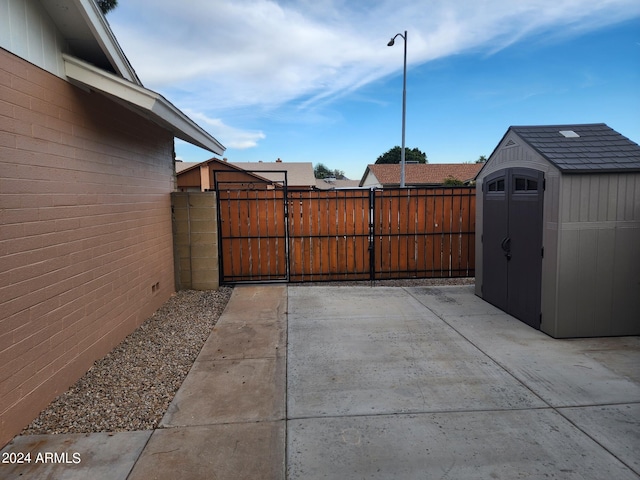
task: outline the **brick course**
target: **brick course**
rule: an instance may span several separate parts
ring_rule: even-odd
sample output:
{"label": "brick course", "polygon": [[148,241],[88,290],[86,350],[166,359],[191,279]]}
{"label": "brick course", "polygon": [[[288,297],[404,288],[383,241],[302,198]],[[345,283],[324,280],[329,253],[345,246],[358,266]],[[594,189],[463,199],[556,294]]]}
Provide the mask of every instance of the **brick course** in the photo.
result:
{"label": "brick course", "polygon": [[[53,400],[167,300],[174,289],[170,192],[173,188],[173,134],[95,93],[88,93],[0,48],[0,445],[4,445]],[[159,282],[159,290],[150,288]]]}

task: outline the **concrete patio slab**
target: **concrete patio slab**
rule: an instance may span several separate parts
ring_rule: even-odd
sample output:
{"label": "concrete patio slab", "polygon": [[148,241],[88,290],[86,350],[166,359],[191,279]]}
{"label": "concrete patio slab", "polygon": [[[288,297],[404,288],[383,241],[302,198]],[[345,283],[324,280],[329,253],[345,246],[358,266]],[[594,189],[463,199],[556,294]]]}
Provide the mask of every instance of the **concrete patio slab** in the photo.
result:
{"label": "concrete patio slab", "polygon": [[449,317],[485,315],[503,314],[504,312],[491,304],[476,296],[474,285],[465,285],[461,286],[414,287],[403,288],[440,318],[445,319]]}
{"label": "concrete patio slab", "polygon": [[289,287],[287,467],[290,479],[430,478],[567,479],[637,478],[640,397],[637,367],[640,353],[638,338],[557,340],[531,328],[476,297],[472,286],[427,288]]}
{"label": "concrete patio slab", "polygon": [[558,411],[610,452],[632,469],[640,476],[640,404],[636,404],[593,406],[589,407],[579,407],[563,408]]}
{"label": "concrete patio slab", "polygon": [[[435,412],[439,411],[537,408],[547,406],[526,388],[402,289],[394,288],[334,288],[328,293],[320,288],[289,288],[288,409],[289,418],[316,416],[359,415],[410,412]],[[331,298],[329,305],[317,302],[317,298]]]}
{"label": "concrete patio slab", "polygon": [[583,339],[566,340],[567,342],[575,344],[580,350],[582,354],[596,361],[617,374],[625,377],[635,383],[640,384],[640,336],[635,336],[631,337],[622,337]]}
{"label": "concrete patio slab", "polygon": [[536,479],[609,479],[626,480],[637,479],[636,475],[617,459],[551,409],[520,411],[454,412],[433,414],[365,416],[291,420],[288,424],[288,454],[287,467],[289,480],[338,479],[342,480],[369,479],[421,479],[496,479],[509,480],[521,478]]}
{"label": "concrete patio slab", "polygon": [[242,323],[238,322],[226,323],[215,326],[212,332],[199,355],[198,361],[209,361],[223,359],[268,358],[273,358],[286,355],[286,324],[278,322],[254,324],[247,322]]}
{"label": "concrete patio slab", "polygon": [[[307,286],[290,286],[288,290],[289,314],[295,313],[296,318],[305,319],[313,319],[319,321],[335,321],[340,322],[347,316],[349,322],[387,316],[389,312],[397,312],[397,316],[407,319],[417,319],[422,317],[424,309],[420,309],[420,303],[397,287],[356,287],[314,286],[312,293]],[[384,308],[378,310],[370,307],[374,304],[378,305],[382,304]],[[291,300],[296,301],[292,306]]]}
{"label": "concrete patio slab", "polygon": [[[253,325],[264,323],[270,324],[277,320],[285,317],[287,309],[287,285],[275,285],[257,285],[235,286],[232,296],[224,312],[224,318],[220,319],[226,324],[235,323],[249,323]],[[234,302],[234,297],[238,297],[235,301]]]}
{"label": "concrete patio slab", "polygon": [[257,479],[285,479],[284,470],[285,421],[172,428],[155,431],[128,480],[201,480],[224,479],[252,480]]}
{"label": "concrete patio slab", "polygon": [[231,423],[236,422],[270,421],[284,419],[285,413],[285,360],[280,357],[268,359],[225,360],[202,362],[196,362],[171,404],[161,423],[161,427]]}
{"label": "concrete patio slab", "polygon": [[44,435],[18,436],[1,451],[0,458],[4,459],[5,452],[9,454],[13,453],[30,454],[29,463],[19,463],[3,462],[0,466],[0,478],[8,480],[28,479],[84,480],[89,478],[99,480],[126,480],[136,461],[150,438],[152,431],[140,431],[136,432]]}
{"label": "concrete patio slab", "polygon": [[[627,372],[637,377],[640,363],[640,337],[613,339],[555,339],[498,310],[491,314],[476,313],[483,310],[476,306],[478,302],[486,303],[473,295],[471,286],[464,287],[408,288],[409,292],[432,312],[436,312],[453,329],[552,406],[557,407],[640,402],[640,383],[625,375]],[[467,312],[463,315],[451,313],[462,309]]]}

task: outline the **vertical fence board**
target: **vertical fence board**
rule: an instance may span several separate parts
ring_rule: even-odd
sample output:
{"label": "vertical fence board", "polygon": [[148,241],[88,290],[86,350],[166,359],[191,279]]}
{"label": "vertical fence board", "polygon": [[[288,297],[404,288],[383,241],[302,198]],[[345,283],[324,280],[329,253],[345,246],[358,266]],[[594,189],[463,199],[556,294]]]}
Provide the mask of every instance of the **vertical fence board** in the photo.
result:
{"label": "vertical fence board", "polygon": [[442,189],[435,189],[434,192],[434,227],[434,231],[437,235],[434,239],[434,247],[433,254],[434,258],[433,273],[434,277],[440,277],[443,266],[443,254],[445,246],[444,239],[444,201]]}
{"label": "vertical fence board", "polygon": [[416,235],[418,222],[417,215],[419,197],[413,194],[410,199],[407,223],[408,258],[407,272],[412,276],[418,274],[418,236]]}

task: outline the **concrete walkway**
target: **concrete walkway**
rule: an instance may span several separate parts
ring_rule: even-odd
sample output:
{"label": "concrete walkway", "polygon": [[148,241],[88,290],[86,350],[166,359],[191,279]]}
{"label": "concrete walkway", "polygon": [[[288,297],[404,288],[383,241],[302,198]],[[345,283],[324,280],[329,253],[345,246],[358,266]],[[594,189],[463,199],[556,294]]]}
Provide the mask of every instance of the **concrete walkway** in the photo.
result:
{"label": "concrete walkway", "polygon": [[[433,479],[640,479],[640,337],[556,340],[534,330],[474,296],[472,286],[403,288],[258,286],[238,287],[157,431],[106,434],[17,437],[3,452],[60,453],[69,453],[69,464],[47,463],[24,465],[0,465],[0,478],[103,479]],[[73,464],[73,453],[80,453],[81,462]]]}

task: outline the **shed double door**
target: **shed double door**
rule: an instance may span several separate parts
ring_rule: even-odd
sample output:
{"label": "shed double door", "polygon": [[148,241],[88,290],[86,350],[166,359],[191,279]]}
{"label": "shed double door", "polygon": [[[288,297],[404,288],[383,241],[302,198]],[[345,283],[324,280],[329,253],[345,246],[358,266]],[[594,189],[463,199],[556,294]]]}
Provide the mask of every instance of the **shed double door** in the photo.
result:
{"label": "shed double door", "polygon": [[484,299],[536,329],[540,328],[541,319],[542,236],[544,173],[536,170],[523,168],[510,168],[499,171],[485,177],[483,185],[483,273],[482,294]]}

